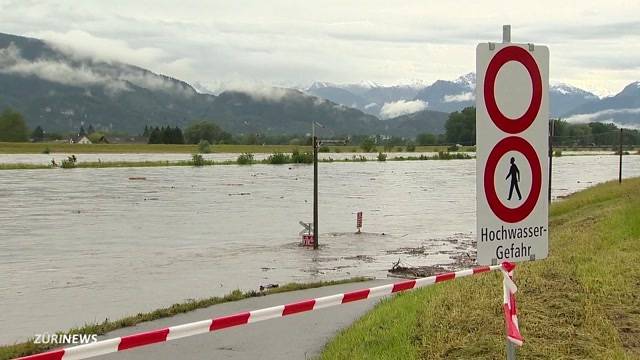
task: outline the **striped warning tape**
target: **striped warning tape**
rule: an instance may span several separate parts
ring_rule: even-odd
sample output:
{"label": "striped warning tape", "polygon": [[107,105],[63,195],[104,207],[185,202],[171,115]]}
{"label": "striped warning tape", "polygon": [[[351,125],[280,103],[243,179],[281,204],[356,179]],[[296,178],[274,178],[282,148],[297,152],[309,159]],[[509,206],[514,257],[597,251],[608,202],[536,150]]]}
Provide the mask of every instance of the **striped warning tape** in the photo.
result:
{"label": "striped warning tape", "polygon": [[[51,351],[20,358],[18,359],[43,360],[71,360],[84,359],[143,346],[182,338],[242,325],[343,304],[355,301],[374,298],[431,285],[445,281],[472,275],[501,269],[511,271],[515,265],[507,263],[501,265],[485,266],[454,272],[443,273],[430,277],[415,279],[339,294],[301,301],[293,303],[256,310],[190,323],[130,335]],[[515,317],[515,306],[512,306],[513,312]]]}
{"label": "striped warning tape", "polygon": [[503,310],[504,314],[507,339],[516,345],[521,346],[523,342],[523,338],[520,333],[517,315],[515,294],[517,291],[517,287],[513,280],[513,272],[515,268],[515,264],[511,263],[503,263],[501,269],[504,274],[503,283]]}

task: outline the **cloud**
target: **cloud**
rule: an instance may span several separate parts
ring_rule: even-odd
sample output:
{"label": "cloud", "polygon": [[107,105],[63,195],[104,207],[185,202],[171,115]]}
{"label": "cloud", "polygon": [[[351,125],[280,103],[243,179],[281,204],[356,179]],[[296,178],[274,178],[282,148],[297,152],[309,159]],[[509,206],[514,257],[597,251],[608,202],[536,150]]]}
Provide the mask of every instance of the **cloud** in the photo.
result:
{"label": "cloud", "polygon": [[385,103],[380,110],[380,114],[383,119],[387,119],[403,115],[417,112],[426,109],[429,103],[419,100],[409,101],[401,100],[395,102]]}
{"label": "cloud", "polygon": [[475,99],[474,93],[472,92],[464,92],[459,94],[453,95],[445,95],[444,98],[444,102],[458,102],[471,101]]}
{"label": "cloud", "polygon": [[66,85],[79,86],[92,86],[99,85],[104,86],[109,92],[116,92],[130,90],[124,81],[96,73],[91,69],[84,65],[73,67],[64,62],[41,59],[33,61],[26,60],[22,57],[19,49],[12,43],[6,48],[0,49],[0,72],[10,74],[15,74],[25,76],[35,76],[45,80]]}
{"label": "cloud", "polygon": [[152,47],[134,48],[124,41],[99,37],[85,31],[75,30],[64,32],[60,32],[48,31],[36,32],[29,34],[45,41],[54,48],[66,54],[74,57],[80,59],[90,58],[96,60],[109,62],[114,61],[127,63],[144,67],[148,67],[156,64],[164,59],[169,58],[169,54],[164,50]]}
{"label": "cloud", "polygon": [[[161,6],[150,6],[144,2],[118,0],[111,2],[88,0],[72,3],[61,0],[43,1],[1,0],[3,33],[28,34],[61,44],[71,43],[74,48],[101,58],[108,57],[189,81],[206,84],[238,80],[284,86],[311,84],[314,80],[340,83],[356,83],[366,80],[388,85],[419,79],[429,83],[439,79],[453,78],[474,69],[475,45],[480,42],[500,41],[502,22],[514,23],[512,35],[514,42],[531,42],[549,45],[552,56],[552,77],[602,95],[614,93],[631,81],[640,79],[640,69],[636,60],[640,55],[640,23],[636,15],[640,10],[640,2],[624,0],[565,2],[540,0],[537,7],[518,2],[506,7],[499,0],[447,2],[404,1],[398,4],[381,0],[371,0],[366,3],[325,0],[310,5],[305,2],[293,2],[284,0],[231,2],[219,0],[200,2],[193,0],[163,0]],[[458,17],[441,15],[458,12]]]}
{"label": "cloud", "polygon": [[[290,89],[246,82],[225,83],[225,90],[230,91],[235,91],[245,93],[250,96],[255,100],[260,101],[264,101],[277,102],[282,101],[283,98],[294,95],[298,91]],[[325,100],[321,100],[322,103]]]}
{"label": "cloud", "polygon": [[596,121],[601,122],[613,122],[611,116],[618,115],[625,115],[640,114],[640,108],[627,108],[625,109],[608,109],[600,111],[594,113],[584,114],[578,114],[570,116],[562,120],[572,123],[587,123]]}

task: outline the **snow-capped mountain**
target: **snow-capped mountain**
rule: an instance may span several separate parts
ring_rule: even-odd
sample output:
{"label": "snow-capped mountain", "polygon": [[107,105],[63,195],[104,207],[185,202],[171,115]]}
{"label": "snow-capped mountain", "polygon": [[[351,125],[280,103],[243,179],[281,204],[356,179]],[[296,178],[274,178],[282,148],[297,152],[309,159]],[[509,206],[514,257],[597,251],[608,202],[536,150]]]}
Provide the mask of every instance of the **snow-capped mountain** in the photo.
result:
{"label": "snow-capped mountain", "polygon": [[591,101],[600,99],[595,94],[567,84],[559,83],[550,86],[549,90],[550,102],[550,117],[558,117],[578,107]]}
{"label": "snow-capped mountain", "polygon": [[355,108],[367,113],[380,117],[380,112],[385,105],[400,101],[412,100],[423,85],[416,82],[407,85],[383,86],[371,81],[365,81],[354,84],[336,84],[317,81],[303,91],[309,94],[347,106]]}
{"label": "snow-capped mountain", "polygon": [[[475,104],[476,74],[472,72],[463,75],[453,80],[438,80],[431,84],[418,81],[406,85],[384,86],[369,81],[365,81],[357,84],[336,84],[324,82],[317,82],[304,90],[308,93],[347,106],[356,108],[365,112],[382,118],[386,117],[384,109],[401,106],[408,103],[414,104],[406,107],[416,109],[416,101],[430,110],[445,112],[454,112]],[[597,95],[571,85],[560,83],[550,86],[550,116],[555,117],[561,116],[582,105],[598,99]]]}

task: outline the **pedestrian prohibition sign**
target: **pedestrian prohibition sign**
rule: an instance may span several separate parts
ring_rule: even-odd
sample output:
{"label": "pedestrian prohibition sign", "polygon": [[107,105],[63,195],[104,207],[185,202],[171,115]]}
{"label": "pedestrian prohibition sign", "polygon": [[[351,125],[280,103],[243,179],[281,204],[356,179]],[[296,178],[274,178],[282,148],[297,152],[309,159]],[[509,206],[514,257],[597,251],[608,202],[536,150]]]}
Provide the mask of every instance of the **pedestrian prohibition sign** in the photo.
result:
{"label": "pedestrian prohibition sign", "polygon": [[476,51],[477,83],[476,92],[477,204],[477,243],[479,264],[492,264],[508,261],[522,261],[545,258],[548,253],[548,200],[546,194],[548,183],[548,86],[549,52],[547,47],[537,45],[508,43],[496,44],[483,43],[478,45]]}

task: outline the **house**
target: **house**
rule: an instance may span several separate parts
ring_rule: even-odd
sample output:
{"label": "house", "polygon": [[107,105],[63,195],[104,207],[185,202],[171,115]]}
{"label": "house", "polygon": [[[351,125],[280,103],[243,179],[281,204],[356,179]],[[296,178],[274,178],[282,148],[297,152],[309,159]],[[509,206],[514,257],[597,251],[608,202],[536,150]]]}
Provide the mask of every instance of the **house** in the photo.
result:
{"label": "house", "polygon": [[85,135],[76,135],[78,136],[74,136],[69,139],[69,143],[74,144],[92,144],[91,140]]}

